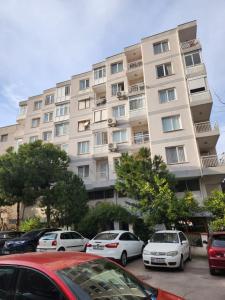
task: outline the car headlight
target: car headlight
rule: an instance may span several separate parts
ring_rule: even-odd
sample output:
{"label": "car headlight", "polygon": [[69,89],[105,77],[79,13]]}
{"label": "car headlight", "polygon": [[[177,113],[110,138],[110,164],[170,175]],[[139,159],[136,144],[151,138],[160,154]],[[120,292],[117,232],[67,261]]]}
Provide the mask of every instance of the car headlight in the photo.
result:
{"label": "car headlight", "polygon": [[150,255],[151,254],[150,251],[146,250],[144,250],[143,253],[145,255]]}
{"label": "car headlight", "polygon": [[178,251],[169,251],[171,252],[167,252],[167,256],[172,256],[173,257],[177,255],[178,255]]}

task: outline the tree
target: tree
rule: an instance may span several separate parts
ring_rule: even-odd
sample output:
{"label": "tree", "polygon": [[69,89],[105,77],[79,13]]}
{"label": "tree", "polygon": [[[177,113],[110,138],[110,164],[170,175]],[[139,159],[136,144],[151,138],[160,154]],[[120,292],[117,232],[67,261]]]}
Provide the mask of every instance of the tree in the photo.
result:
{"label": "tree", "polygon": [[219,190],[214,190],[209,197],[205,202],[205,208],[213,214],[214,218],[210,225],[214,231],[218,231],[225,230],[225,193]]}
{"label": "tree", "polygon": [[72,226],[77,227],[79,223],[87,212],[88,210],[87,202],[88,198],[85,186],[81,178],[72,172],[68,172],[63,179],[57,182],[53,189],[53,193],[55,201],[52,206],[55,210],[55,214],[58,220],[60,226]]}
{"label": "tree", "polygon": [[43,227],[43,223],[41,223],[41,221],[39,217],[31,217],[33,218],[29,218],[21,222],[20,227],[19,226],[20,231],[25,232],[32,231],[30,230],[38,229]]}

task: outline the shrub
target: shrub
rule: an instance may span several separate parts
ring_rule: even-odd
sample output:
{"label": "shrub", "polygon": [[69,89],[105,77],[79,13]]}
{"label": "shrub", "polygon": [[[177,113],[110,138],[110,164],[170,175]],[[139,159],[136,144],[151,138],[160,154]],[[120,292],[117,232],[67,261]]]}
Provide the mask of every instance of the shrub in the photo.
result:
{"label": "shrub", "polygon": [[31,217],[33,218],[29,218],[21,222],[19,229],[21,231],[26,232],[30,231],[34,229],[38,229],[43,227],[43,223],[41,223],[40,218],[36,217]]}

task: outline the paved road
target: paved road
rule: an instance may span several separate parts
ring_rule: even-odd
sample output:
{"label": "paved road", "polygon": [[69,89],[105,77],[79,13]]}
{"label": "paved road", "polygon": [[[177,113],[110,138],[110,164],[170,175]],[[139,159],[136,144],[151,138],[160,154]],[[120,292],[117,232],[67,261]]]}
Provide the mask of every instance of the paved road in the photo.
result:
{"label": "paved road", "polygon": [[128,264],[126,268],[132,272],[140,278],[153,286],[159,287],[183,297],[187,300],[225,300],[225,273],[221,274],[217,276],[212,276],[209,274],[207,260],[203,258],[193,258],[191,262],[187,262],[185,266],[185,271],[181,272],[176,270],[160,269],[145,269],[141,259],[134,260]]}

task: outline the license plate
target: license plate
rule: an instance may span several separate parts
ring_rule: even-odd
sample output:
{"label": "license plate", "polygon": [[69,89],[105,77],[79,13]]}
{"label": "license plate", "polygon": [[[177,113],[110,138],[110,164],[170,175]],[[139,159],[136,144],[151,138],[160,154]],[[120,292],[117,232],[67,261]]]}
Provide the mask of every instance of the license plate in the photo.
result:
{"label": "license plate", "polygon": [[104,246],[102,245],[93,245],[93,249],[98,250],[103,250],[104,248]]}
{"label": "license plate", "polygon": [[165,259],[163,258],[151,258],[151,262],[154,263],[164,263],[165,261]]}

